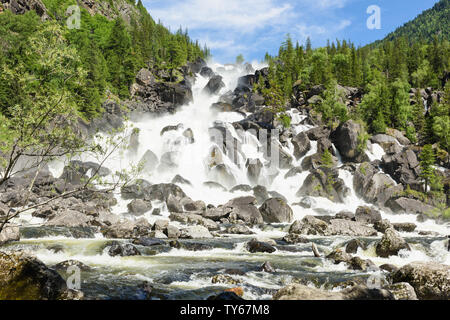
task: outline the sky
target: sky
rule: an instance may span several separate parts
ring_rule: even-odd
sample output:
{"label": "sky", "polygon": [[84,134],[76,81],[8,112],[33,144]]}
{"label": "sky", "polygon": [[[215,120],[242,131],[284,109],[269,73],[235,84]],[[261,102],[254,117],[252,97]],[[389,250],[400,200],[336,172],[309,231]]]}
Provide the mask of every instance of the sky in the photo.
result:
{"label": "sky", "polygon": [[[328,40],[344,39],[353,41],[356,45],[364,45],[383,38],[398,27],[411,20],[423,11],[432,7],[439,0],[143,0],[144,4],[154,19],[159,20],[173,31],[178,30],[180,26],[184,29],[188,29],[191,38],[197,39],[211,49],[214,60],[223,63],[234,62],[237,55],[243,54],[247,61],[262,61],[266,52],[272,55],[276,54],[280,45],[289,33],[295,44],[296,40],[303,45],[309,36],[314,47],[325,46]],[[379,8],[379,20],[375,18],[376,11],[370,10],[373,5]],[[375,23],[379,21],[379,30]],[[367,20],[372,28],[368,28]]]}

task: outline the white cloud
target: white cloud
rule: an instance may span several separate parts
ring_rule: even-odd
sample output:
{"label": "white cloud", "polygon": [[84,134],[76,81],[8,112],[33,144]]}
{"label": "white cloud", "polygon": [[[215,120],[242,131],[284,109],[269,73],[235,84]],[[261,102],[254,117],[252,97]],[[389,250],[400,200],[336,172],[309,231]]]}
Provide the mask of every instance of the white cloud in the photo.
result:
{"label": "white cloud", "polygon": [[296,29],[297,34],[300,40],[304,40],[309,37],[313,38],[316,36],[331,36],[335,33],[340,31],[346,28],[351,25],[351,21],[347,19],[342,20],[337,24],[317,25],[309,25],[305,23],[297,24]]}
{"label": "white cloud", "polygon": [[273,0],[186,0],[184,1],[172,1],[168,4],[152,8],[152,1],[145,1],[149,8],[152,15],[156,18],[160,18],[165,24],[177,29],[180,25],[193,29],[224,30],[229,30],[238,31],[243,33],[252,32],[257,29],[284,22],[283,16],[293,7],[288,3],[278,4]]}

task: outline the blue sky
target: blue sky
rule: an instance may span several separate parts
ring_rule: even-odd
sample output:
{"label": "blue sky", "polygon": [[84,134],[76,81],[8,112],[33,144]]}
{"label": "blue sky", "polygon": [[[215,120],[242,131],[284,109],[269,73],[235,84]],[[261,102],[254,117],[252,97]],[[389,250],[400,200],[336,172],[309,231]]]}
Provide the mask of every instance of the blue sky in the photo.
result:
{"label": "blue sky", "polygon": [[[233,62],[238,54],[242,53],[248,61],[263,59],[265,52],[276,54],[281,43],[289,32],[294,41],[299,41],[302,45],[309,35],[314,47],[325,45],[327,40],[344,39],[349,39],[358,45],[363,45],[382,38],[389,33],[413,18],[423,11],[433,6],[439,0],[143,0],[144,4],[155,20],[159,19],[174,32],[181,26],[188,29],[191,37],[205,43],[210,47],[215,60],[224,63]],[[367,8],[372,5],[377,5],[381,10],[381,29],[368,30],[366,23],[368,18]]]}

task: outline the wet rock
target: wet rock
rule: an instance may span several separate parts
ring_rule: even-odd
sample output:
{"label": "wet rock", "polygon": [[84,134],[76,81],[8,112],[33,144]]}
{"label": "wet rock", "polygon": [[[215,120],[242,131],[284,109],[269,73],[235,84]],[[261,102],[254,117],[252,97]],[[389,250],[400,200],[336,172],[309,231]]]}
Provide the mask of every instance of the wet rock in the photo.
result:
{"label": "wet rock", "polygon": [[219,274],[212,277],[211,282],[214,284],[218,283],[235,285],[241,283],[240,280],[234,278],[230,276],[222,274]]}
{"label": "wet rock", "polygon": [[43,263],[35,257],[26,254],[22,252],[12,252],[8,253],[0,252],[0,300],[51,300],[60,299],[67,289],[66,283],[62,277],[54,270],[50,269]]}
{"label": "wet rock", "polygon": [[288,223],[292,222],[293,216],[293,212],[289,205],[283,199],[277,198],[273,198],[266,200],[263,204],[259,209],[260,212],[263,218],[264,222],[269,223],[279,223],[288,222]]}
{"label": "wet rock", "polygon": [[168,220],[158,219],[160,220],[156,220],[154,224],[152,229],[154,230],[161,231],[165,230],[168,226],[169,225],[169,221]]}
{"label": "wet rock", "polygon": [[345,249],[346,253],[352,254],[356,254],[358,249],[359,248],[360,248],[366,251],[367,247],[361,240],[357,239],[351,239],[346,245]]}
{"label": "wet rock", "polygon": [[140,215],[145,213],[151,210],[152,208],[152,206],[150,202],[142,200],[143,199],[135,199],[131,201],[127,206],[129,212],[135,215]]}
{"label": "wet rock", "polygon": [[44,218],[42,219],[47,219],[56,214],[56,213],[51,206],[44,206],[35,210],[32,214],[33,217]]}
{"label": "wet rock", "polygon": [[393,283],[404,282],[410,283],[420,300],[446,300],[450,299],[450,266],[441,264],[434,262],[413,262],[404,266],[394,273],[393,278]]}
{"label": "wet rock", "polygon": [[332,260],[334,264],[338,264],[343,262],[348,263],[350,263],[352,256],[341,249],[336,249],[334,250],[326,256],[326,258]]}
{"label": "wet rock", "polygon": [[365,206],[359,206],[356,211],[355,214],[355,220],[363,224],[373,224],[382,220],[380,212],[373,208],[372,208]]}
{"label": "wet rock", "polygon": [[301,132],[293,138],[292,139],[292,143],[294,147],[294,155],[297,160],[298,160],[304,156],[311,148],[310,140],[309,140],[308,136],[305,132]]}
{"label": "wet rock", "polygon": [[271,262],[264,262],[264,263],[260,268],[261,271],[271,273],[276,272],[276,271],[270,263]]}
{"label": "wet rock", "polygon": [[229,168],[224,164],[219,164],[215,166],[210,170],[210,174],[213,180],[218,182],[223,185],[230,188],[235,185],[236,185],[236,179]]}
{"label": "wet rock", "polygon": [[182,249],[192,251],[202,251],[211,250],[214,248],[210,245],[200,243],[182,242],[174,240],[169,242],[170,247],[178,249]]}
{"label": "wet rock", "polygon": [[290,233],[281,239],[283,241],[289,244],[310,243],[310,240],[298,234],[294,233]]}
{"label": "wet rock", "polygon": [[198,214],[190,213],[178,213],[172,212],[169,217],[171,221],[177,221],[182,223],[189,224],[199,225],[205,227],[210,230],[219,230],[219,228],[218,224],[214,221],[210,219],[204,217]]}
{"label": "wet rock", "polygon": [[121,189],[121,194],[122,198],[126,200],[133,199],[144,199],[146,196],[148,188],[151,186],[151,183],[143,179],[138,179],[132,184],[123,186]]}
{"label": "wet rock", "polygon": [[147,150],[139,162],[142,166],[142,170],[147,173],[150,172],[151,172],[157,168],[158,164],[159,163],[158,158],[151,150]]}
{"label": "wet rock", "polygon": [[245,247],[249,252],[254,253],[260,252],[267,253],[272,253],[276,251],[276,249],[272,246],[269,244],[265,242],[261,242],[255,239],[252,239],[252,240],[246,243]]}
{"label": "wet rock", "polygon": [[376,248],[376,252],[378,256],[387,258],[392,255],[398,255],[398,252],[403,249],[410,250],[409,246],[404,239],[400,236],[398,232],[391,228],[388,228],[382,238],[380,242],[377,243]]}
{"label": "wet rock", "polygon": [[81,262],[76,260],[68,260],[61,262],[51,267],[54,269],[58,271],[60,271],[67,272],[70,267],[77,267],[79,270],[84,271],[90,271],[93,269],[92,268]]}
{"label": "wet rock", "polygon": [[393,228],[393,226],[390,222],[390,221],[386,219],[382,219],[384,220],[379,221],[374,224],[374,227],[378,232],[385,233],[386,230],[390,228]]}
{"label": "wet rock", "polygon": [[225,85],[223,81],[222,82],[222,77],[218,75],[214,75],[216,76],[212,76],[207,84],[204,89],[204,91],[210,94],[217,94]]}
{"label": "wet rock", "polygon": [[409,283],[405,282],[401,282],[393,284],[392,284],[386,287],[385,289],[389,290],[394,296],[396,301],[397,300],[418,300],[417,296],[414,289]]}
{"label": "wet rock", "polygon": [[230,234],[240,234],[249,235],[254,234],[254,232],[244,225],[238,224],[236,224],[231,226],[226,229],[225,233]]}
{"label": "wet rock", "polygon": [[298,205],[302,207],[307,209],[312,208],[315,204],[315,200],[309,197],[304,197],[295,205]]}
{"label": "wet rock", "polygon": [[300,221],[297,220],[290,226],[289,233],[295,234],[314,235],[324,235],[327,233],[328,225],[325,221],[318,219],[313,216],[307,215]]}
{"label": "wet rock", "polygon": [[357,161],[362,152],[362,150],[359,145],[359,137],[364,133],[361,125],[357,123],[352,120],[348,120],[347,122],[340,124],[336,130],[331,134],[331,139],[334,144],[339,151],[340,155],[345,159],[352,161]]}
{"label": "wet rock", "polygon": [[394,229],[400,232],[414,232],[414,231],[417,227],[417,225],[413,223],[394,223],[393,225]]}
{"label": "wet rock", "polygon": [[372,263],[368,262],[371,260],[364,260],[359,257],[352,257],[348,263],[351,270],[357,270],[366,271],[370,265],[374,265],[372,261]]}
{"label": "wet rock", "polygon": [[132,256],[141,255],[141,254],[137,248],[131,244],[122,244],[118,242],[113,242],[108,251],[109,256]]}
{"label": "wet rock", "polygon": [[207,78],[211,78],[214,74],[213,70],[210,68],[206,66],[204,68],[203,66],[201,70],[200,71],[200,75]]}
{"label": "wet rock", "polygon": [[129,138],[128,149],[129,154],[134,157],[137,153],[139,148],[139,139],[140,129],[138,128],[133,128]]}
{"label": "wet rock", "polygon": [[203,226],[197,225],[195,226],[189,226],[181,230],[179,238],[190,239],[210,238],[214,238],[213,237],[207,228]]}

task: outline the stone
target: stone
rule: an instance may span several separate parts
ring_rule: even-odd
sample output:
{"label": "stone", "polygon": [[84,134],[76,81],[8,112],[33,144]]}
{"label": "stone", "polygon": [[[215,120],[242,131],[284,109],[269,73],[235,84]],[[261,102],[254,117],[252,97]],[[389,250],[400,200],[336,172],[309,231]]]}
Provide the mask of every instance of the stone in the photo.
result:
{"label": "stone", "polygon": [[392,255],[398,255],[399,250],[410,250],[410,246],[406,242],[399,234],[398,232],[391,228],[388,228],[385,232],[380,242],[377,243],[376,248],[376,252],[378,256],[386,258]]}
{"label": "stone", "polygon": [[272,253],[276,251],[276,249],[268,243],[259,241],[255,239],[252,239],[252,240],[246,243],[245,246],[245,247],[249,252],[254,253],[260,252],[265,253]]}
{"label": "stone", "polygon": [[293,218],[293,212],[289,205],[287,204],[285,200],[278,198],[273,198],[266,200],[263,204],[259,209],[260,212],[263,218],[264,222],[269,223],[288,223],[292,222]]}

